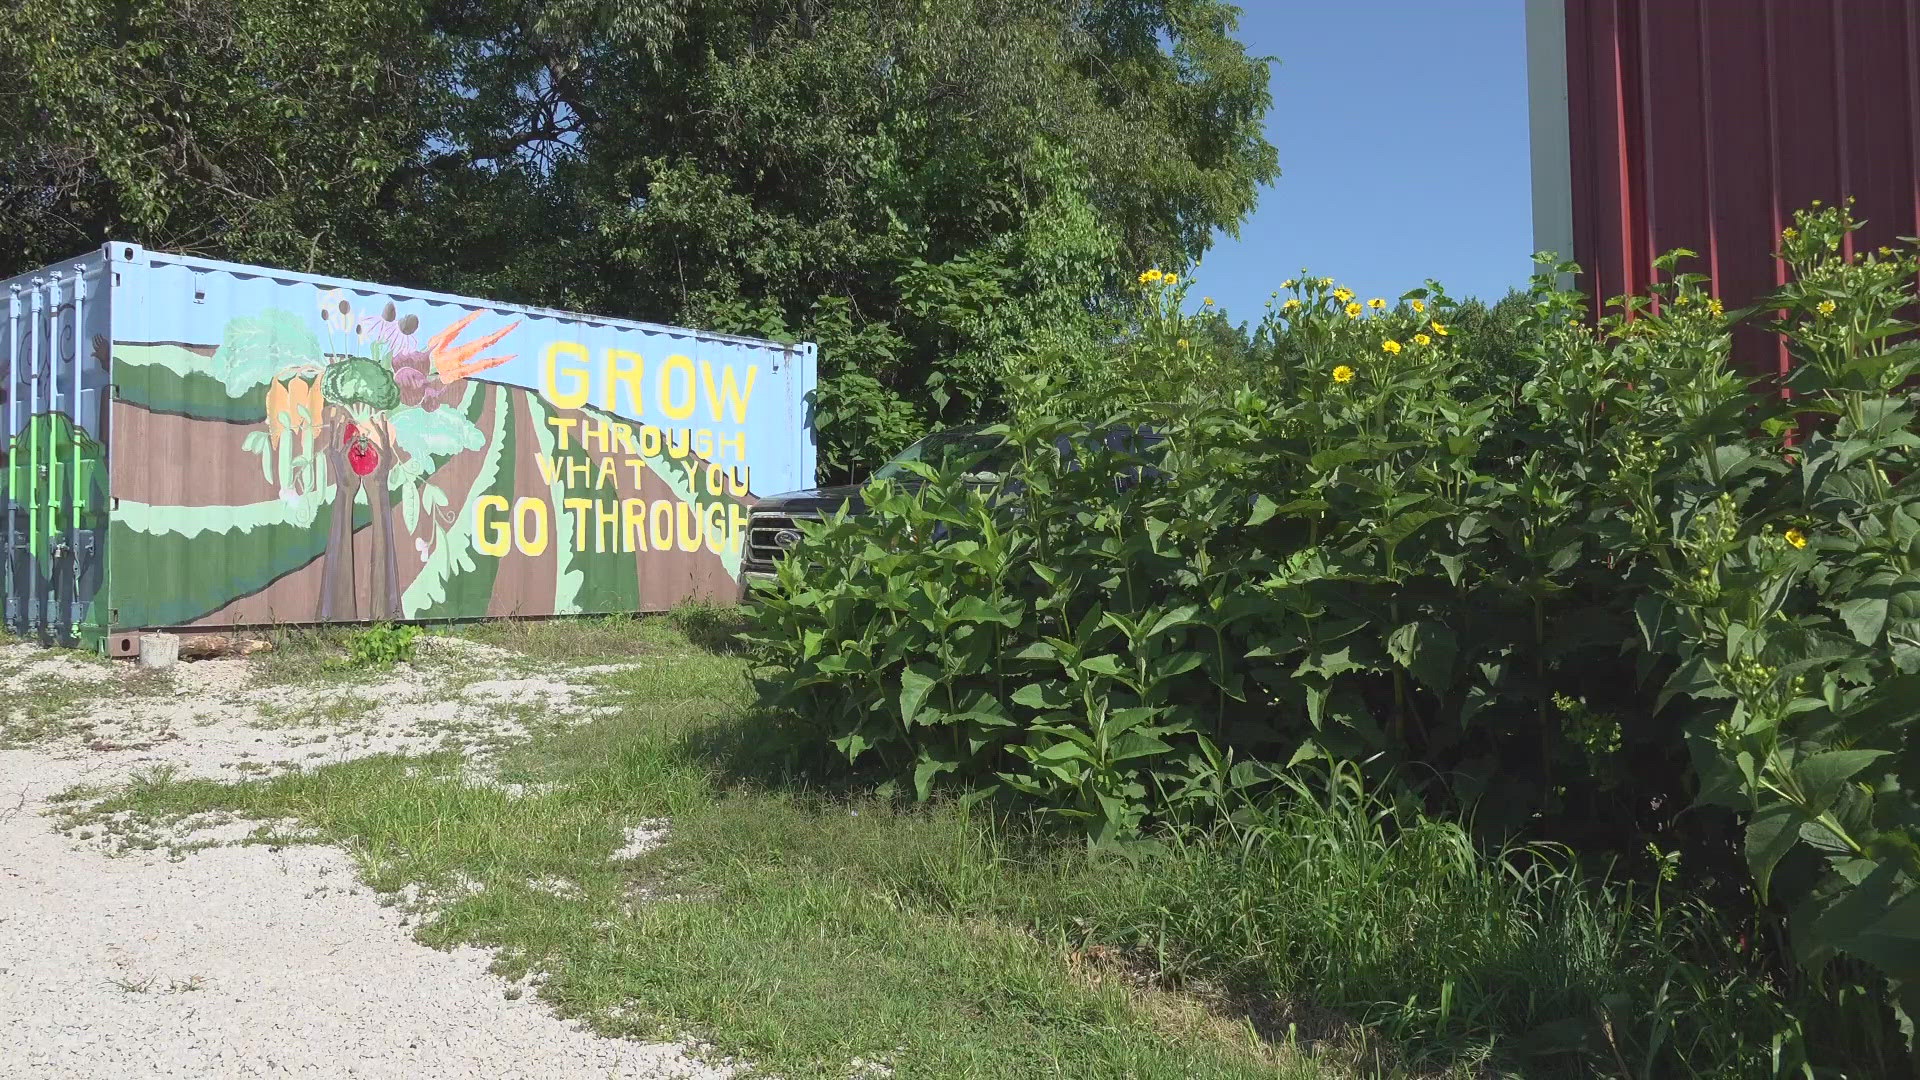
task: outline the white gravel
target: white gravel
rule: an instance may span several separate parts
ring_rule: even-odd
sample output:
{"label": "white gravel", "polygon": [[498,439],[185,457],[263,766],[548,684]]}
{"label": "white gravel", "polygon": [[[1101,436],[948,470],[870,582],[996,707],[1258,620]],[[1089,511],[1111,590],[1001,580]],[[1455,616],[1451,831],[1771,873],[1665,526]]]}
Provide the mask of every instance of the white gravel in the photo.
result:
{"label": "white gravel", "polygon": [[[51,797],[77,784],[112,786],[157,765],[182,775],[220,778],[392,751],[412,752],[450,744],[483,747],[520,736],[518,726],[413,672],[359,692],[384,704],[365,715],[329,722],[303,712],[302,691],[250,689],[244,661],[204,661],[175,667],[175,692],[156,696],[107,694],[63,734],[0,752],[0,1078],[282,1077],[431,1078],[718,1078],[734,1070],[701,1062],[696,1045],[603,1039],[561,1019],[520,986],[488,972],[491,954],[479,949],[434,950],[414,941],[405,904],[386,906],[360,881],[346,853],[327,846],[214,846],[180,856],[161,848],[118,855],[56,833],[46,813]],[[111,669],[38,655],[17,646],[0,649],[0,699],[20,699],[28,681],[116,679]],[[476,697],[566,708],[575,697],[569,685],[550,678],[489,681]],[[194,842],[231,842],[260,825],[221,819],[195,822]],[[633,837],[655,839],[664,823],[648,822]]]}

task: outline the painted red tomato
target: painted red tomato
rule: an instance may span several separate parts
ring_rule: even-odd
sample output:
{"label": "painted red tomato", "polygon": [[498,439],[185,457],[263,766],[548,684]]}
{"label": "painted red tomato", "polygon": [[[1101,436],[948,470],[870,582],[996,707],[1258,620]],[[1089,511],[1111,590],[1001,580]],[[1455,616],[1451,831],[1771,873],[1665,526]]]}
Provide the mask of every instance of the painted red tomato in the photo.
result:
{"label": "painted red tomato", "polygon": [[348,448],[347,455],[349,466],[357,476],[367,476],[377,467],[379,459],[378,453],[369,440],[363,436],[356,439]]}

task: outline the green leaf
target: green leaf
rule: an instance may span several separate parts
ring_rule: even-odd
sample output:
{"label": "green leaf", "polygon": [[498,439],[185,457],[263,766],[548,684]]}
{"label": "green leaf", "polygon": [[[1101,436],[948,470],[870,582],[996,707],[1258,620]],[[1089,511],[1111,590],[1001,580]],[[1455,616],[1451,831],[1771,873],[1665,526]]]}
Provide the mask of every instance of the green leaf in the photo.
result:
{"label": "green leaf", "polygon": [[1765,898],[1772,871],[1783,856],[1798,842],[1800,826],[1808,820],[1797,807],[1784,802],[1767,806],[1752,816],[1748,824],[1746,836],[1746,853],[1749,866],[1761,895]]}
{"label": "green leaf", "polygon": [[1857,596],[1836,605],[1836,610],[1859,644],[1871,646],[1879,640],[1887,619],[1888,607],[1888,596],[1884,588],[1879,588],[1874,595]]}
{"label": "green leaf", "polygon": [[914,781],[917,800],[924,802],[930,797],[932,781],[940,774],[953,771],[956,767],[956,762],[941,760],[926,756],[922,756],[915,766]]}
{"label": "green leaf", "polygon": [[1156,736],[1137,731],[1129,731],[1124,733],[1111,744],[1109,754],[1110,761],[1116,763],[1144,757],[1160,756],[1171,752],[1172,748],[1165,742]]}
{"label": "green leaf", "polygon": [[1145,634],[1144,638],[1150,640],[1158,637],[1174,629],[1191,623],[1199,609],[1196,605],[1188,604],[1174,608],[1162,615]]}
{"label": "green leaf", "polygon": [[1019,625],[1021,618],[1018,611],[1004,611],[996,607],[987,598],[969,595],[963,598],[951,608],[953,621],[997,624],[1010,627]]}
{"label": "green leaf", "polygon": [[899,704],[902,722],[909,727],[913,724],[936,681],[934,675],[929,675],[927,665],[917,664],[902,671]]}
{"label": "green leaf", "polygon": [[1416,621],[1397,628],[1390,635],[1386,643],[1389,654],[1395,661],[1412,673],[1420,683],[1442,694],[1453,684],[1452,671],[1457,651],[1457,642],[1452,631],[1441,625],[1426,621]]}
{"label": "green leaf", "polygon": [[1678,633],[1675,610],[1670,601],[1654,593],[1645,593],[1636,600],[1634,606],[1635,619],[1640,631],[1644,647],[1649,653],[1670,652]]}
{"label": "green leaf", "polygon": [[1792,770],[1796,788],[1806,801],[1808,813],[1818,815],[1830,808],[1847,781],[1881,757],[1887,756],[1888,750],[1837,750],[1816,754],[1798,763]]}
{"label": "green leaf", "polygon": [[478,450],[486,444],[485,435],[458,409],[443,407],[429,411],[416,407],[398,409],[388,417],[394,431],[396,444],[409,458],[425,461],[432,457],[447,457],[468,450]]}
{"label": "green leaf", "polygon": [[1065,708],[1071,700],[1052,683],[1030,683],[1018,689],[1011,697],[1014,702],[1034,709],[1055,710]]}

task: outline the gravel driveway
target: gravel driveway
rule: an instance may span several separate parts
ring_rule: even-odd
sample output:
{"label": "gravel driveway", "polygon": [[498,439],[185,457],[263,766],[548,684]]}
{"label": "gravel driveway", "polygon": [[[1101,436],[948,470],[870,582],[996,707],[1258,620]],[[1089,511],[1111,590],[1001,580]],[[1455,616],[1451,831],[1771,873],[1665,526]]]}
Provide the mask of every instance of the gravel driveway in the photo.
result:
{"label": "gravel driveway", "polygon": [[[531,993],[488,972],[489,954],[476,948],[441,952],[414,942],[404,906],[385,906],[358,878],[345,852],[316,844],[216,846],[175,857],[166,848],[115,850],[56,831],[48,799],[76,785],[111,786],[158,764],[191,775],[224,778],[393,750],[422,750],[456,741],[495,742],[518,735],[507,720],[475,727],[453,722],[460,707],[420,678],[410,705],[406,685],[382,688],[399,706],[345,728],[289,724],[282,718],[289,691],[249,689],[244,660],[182,664],[164,694],[122,692],[123,669],[46,657],[22,645],[0,649],[0,701],[50,686],[92,688],[101,695],[78,722],[0,752],[0,1078],[248,1077],[252,1076],[554,1078],[722,1077],[729,1070],[700,1063],[686,1046],[599,1038],[556,1016]],[[548,678],[487,684],[504,697],[566,699],[567,685]],[[235,840],[256,823],[239,823],[194,839]]]}

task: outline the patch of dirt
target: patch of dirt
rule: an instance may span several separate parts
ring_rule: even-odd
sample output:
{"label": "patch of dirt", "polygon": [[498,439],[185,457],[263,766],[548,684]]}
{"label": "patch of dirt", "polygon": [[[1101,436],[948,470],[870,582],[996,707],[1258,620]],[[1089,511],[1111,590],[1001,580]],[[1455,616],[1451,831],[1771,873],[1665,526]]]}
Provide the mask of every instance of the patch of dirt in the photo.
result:
{"label": "patch of dirt", "polygon": [[[505,650],[433,636],[420,644],[457,662],[404,667],[378,679],[341,686],[257,686],[244,658],[182,662],[160,676],[22,646],[0,647],[0,879],[0,1073],[40,1078],[321,1076],[462,1077],[711,1079],[733,1075],[733,1066],[702,1061],[702,1047],[689,1041],[649,1043],[599,1037],[557,1017],[521,984],[490,973],[494,956],[483,949],[431,950],[412,937],[421,907],[445,899],[420,894],[382,899],[359,881],[351,858],[338,848],[309,843],[300,825],[204,813],[163,825],[124,814],[88,821],[63,836],[48,818],[85,803],[76,791],[102,792],[157,770],[178,778],[238,779],[377,754],[459,748],[477,776],[490,753],[537,730],[577,723],[597,714],[564,669],[520,679]],[[571,882],[535,882],[562,892]]]}

